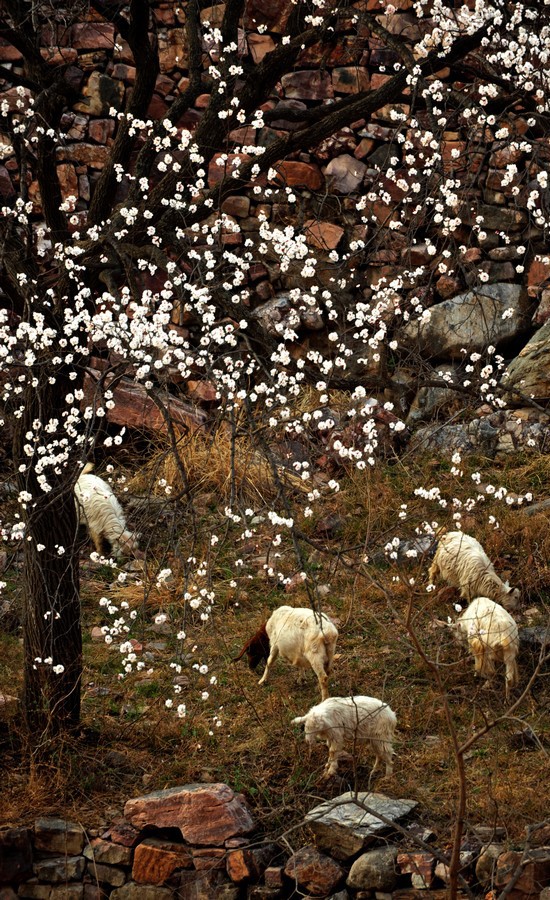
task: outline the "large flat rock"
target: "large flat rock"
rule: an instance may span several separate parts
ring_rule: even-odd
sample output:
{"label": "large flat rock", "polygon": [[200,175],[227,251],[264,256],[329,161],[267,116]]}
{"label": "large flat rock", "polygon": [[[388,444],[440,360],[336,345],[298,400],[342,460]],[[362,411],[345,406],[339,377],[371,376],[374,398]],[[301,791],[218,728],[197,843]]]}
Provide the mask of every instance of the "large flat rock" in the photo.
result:
{"label": "large flat rock", "polygon": [[135,827],[140,828],[150,825],[162,828],[179,828],[184,839],[192,844],[200,846],[220,846],[229,838],[247,834],[255,828],[255,823],[242,797],[235,794],[228,785],[221,783],[215,784],[192,784],[155,792],[127,801],[124,811],[125,818]]}
{"label": "large flat rock", "polygon": [[331,800],[326,801],[313,809],[306,815],[305,821],[314,833],[317,847],[339,860],[347,860],[374,842],[377,838],[391,830],[392,824],[405,818],[418,804],[413,800],[391,798],[381,793],[363,792],[347,792]]}

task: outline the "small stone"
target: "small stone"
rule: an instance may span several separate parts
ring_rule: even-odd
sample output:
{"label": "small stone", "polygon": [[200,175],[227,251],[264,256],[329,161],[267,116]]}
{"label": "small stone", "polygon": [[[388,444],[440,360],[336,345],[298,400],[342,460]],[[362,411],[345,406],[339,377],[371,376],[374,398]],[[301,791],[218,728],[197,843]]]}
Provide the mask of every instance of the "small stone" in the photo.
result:
{"label": "small stone", "polygon": [[284,866],[275,866],[273,867],[268,867],[264,872],[264,881],[266,886],[274,888],[281,888],[283,884]]}
{"label": "small stone", "polygon": [[314,70],[300,70],[282,75],[281,82],[286,98],[304,100],[314,100],[319,99],[323,100],[333,97],[333,90],[331,78],[329,72]]}
{"label": "small stone", "polygon": [[397,882],[397,872],[396,868],[397,852],[397,847],[388,846],[372,850],[362,855],[353,863],[346,882],[348,887],[358,890],[392,891]]}
{"label": "small stone", "polygon": [[304,223],[304,227],[306,235],[306,242],[317,249],[330,251],[336,249],[342,238],[345,230],[340,226],[330,222],[315,220],[309,220]]}
{"label": "small stone", "polygon": [[364,163],[349,154],[343,154],[331,160],[326,167],[325,171],[325,175],[328,180],[332,190],[347,194],[357,190],[362,183],[367,167]]}
{"label": "small stone", "polygon": [[37,819],[34,826],[34,844],[35,850],[60,853],[72,856],[80,854],[84,846],[85,838],[84,830],[79,824],[70,822],[60,818],[46,817]]}
{"label": "small stone", "polygon": [[128,883],[114,890],[110,896],[110,900],[173,900],[174,893],[171,888],[157,886],[137,884],[133,881]]}
{"label": "small stone", "polygon": [[99,838],[95,838],[86,847],[83,854],[88,860],[92,860],[99,864],[118,865],[130,865],[132,860],[132,852],[130,848]]}
{"label": "small stone", "polygon": [[62,883],[79,880],[84,873],[86,862],[83,856],[64,856],[46,860],[36,861],[34,864],[34,872],[39,879],[50,883]]}
{"label": "small stone", "polygon": [[55,886],[50,889],[49,900],[83,900],[84,896],[84,885],[79,883],[75,884],[68,884],[60,886]]}
{"label": "small stone", "polygon": [[518,865],[522,863],[522,872],[515,884],[513,894],[517,892],[529,895],[535,895],[540,893],[541,889],[547,885],[550,878],[550,847],[527,850],[527,862],[523,853],[519,851],[508,851],[500,855],[497,861],[497,868],[495,878],[495,883],[498,888],[503,888],[511,880]]}
{"label": "small stone", "polygon": [[112,887],[119,887],[125,883],[127,876],[125,870],[109,865],[103,865],[90,862],[88,865],[88,871],[98,883],[110,885]]}
{"label": "small stone", "polygon": [[489,887],[494,883],[494,879],[498,857],[503,853],[503,844],[491,843],[483,847],[476,864],[475,871],[477,880],[485,887]]}
{"label": "small stone", "polygon": [[275,49],[276,45],[272,37],[266,34],[251,33],[247,35],[248,46],[253,60],[256,65],[262,61],[266,54],[271,52]]}
{"label": "small stone", "polygon": [[288,861],[284,870],[287,877],[291,878],[301,887],[317,896],[326,896],[333,892],[345,875],[344,870],[331,858],[321,853],[315,848],[311,846],[306,846],[297,851]]}
{"label": "small stone", "polygon": [[324,179],[321,170],[315,164],[296,161],[288,160],[277,164],[273,167],[277,171],[276,182],[291,187],[296,187],[307,188],[314,191],[320,190],[324,183]]}
{"label": "small stone", "polygon": [[157,838],[147,838],[137,846],[134,853],[134,863],[132,869],[132,878],[140,884],[162,884],[177,869],[187,869],[192,867],[193,859],[190,849],[182,844],[176,844],[171,841],[164,841]]}
{"label": "small stone", "polygon": [[221,208],[223,213],[236,218],[243,218],[248,216],[250,211],[250,200],[248,197],[235,195],[227,198],[223,201]]}
{"label": "small stone", "polygon": [[267,845],[269,846],[250,848],[240,848],[228,853],[226,866],[228,874],[232,881],[238,883],[246,881],[258,881],[272,860],[279,852],[276,845]]}
{"label": "small stone", "polygon": [[119,819],[115,820],[106,832],[101,836],[105,840],[109,840],[116,844],[129,848],[134,848],[140,840],[140,831],[133,827],[130,823],[120,817]]}
{"label": "small stone", "polygon": [[426,852],[403,852],[398,854],[397,861],[399,867],[402,873],[411,875],[412,886],[419,889],[426,889],[431,887],[434,878],[435,856]]}
{"label": "small stone", "polygon": [[215,869],[221,869],[225,868],[226,850],[221,848],[208,847],[210,848],[191,848],[193,862],[195,870],[200,871],[212,871]]}
{"label": "small stone", "polygon": [[39,884],[36,878],[19,886],[18,893],[18,898],[25,898],[25,900],[49,900],[52,888],[50,884]]}
{"label": "small stone", "polygon": [[97,71],[93,71],[90,75],[81,93],[83,99],[73,105],[73,109],[93,116],[106,116],[111,108],[120,109],[124,95],[124,83],[112,79],[108,76]]}
{"label": "small stone", "polygon": [[94,21],[89,23],[80,23],[73,25],[70,29],[70,36],[67,42],[69,47],[79,50],[90,49],[112,49],[115,38],[115,27],[111,24]]}

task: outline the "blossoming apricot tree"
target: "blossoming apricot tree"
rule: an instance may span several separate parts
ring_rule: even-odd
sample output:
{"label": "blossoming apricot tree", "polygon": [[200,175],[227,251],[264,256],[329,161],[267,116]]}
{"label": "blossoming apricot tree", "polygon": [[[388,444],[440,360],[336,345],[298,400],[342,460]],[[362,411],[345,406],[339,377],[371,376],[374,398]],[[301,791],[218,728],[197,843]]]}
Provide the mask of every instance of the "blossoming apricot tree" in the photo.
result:
{"label": "blossoming apricot tree", "polygon": [[[0,369],[4,418],[13,424],[13,462],[19,493],[19,518],[3,524],[4,538],[22,538],[25,550],[25,713],[31,733],[74,725],[79,720],[81,665],[77,523],[72,486],[96,442],[120,442],[99,427],[115,404],[116,380],[122,372],[154,400],[169,424],[170,380],[208,379],[224,418],[256,424],[266,456],[278,470],[270,446],[279,438],[333,427],[324,410],[332,387],[350,391],[349,426],[331,445],[343,465],[363,469],[376,463],[380,442],[371,394],[401,389],[393,375],[400,358],[421,360],[396,334],[401,323],[430,321],[430,287],[437,278],[456,279],[469,267],[470,285],[490,280],[471,248],[489,245],[488,228],[505,249],[510,237],[470,205],[482,154],[493,143],[506,159],[498,189],[508,189],[531,231],[514,270],[521,281],[525,255],[536,252],[547,227],[545,158],[537,138],[544,133],[549,112],[548,3],[472,0],[465,5],[437,0],[398,3],[296,2],[289,8],[285,27],[260,25],[244,0],[229,0],[210,10],[196,0],[174,10],[184,28],[184,76],[160,119],[148,115],[159,73],[156,5],[142,0],[121,4],[92,0],[88,7],[39,4],[33,0],[1,0],[0,37],[20,61],[2,66],[3,160],[12,176],[1,223]],[[78,100],[84,72],[66,52],[74,22],[109,23],[136,70],[123,107],[109,110],[112,138],[89,200],[63,187],[59,165],[75,121],[66,115]],[[289,179],[289,163],[354,129],[366,128],[366,142],[379,133],[368,128],[375,112],[386,109],[387,154],[364,166],[354,190],[343,189],[342,223],[355,229],[347,243],[326,252],[314,224],[323,217],[324,188]],[[377,83],[306,103],[279,105],[282,86],[310,51],[318,61],[351,44],[363,54],[378,47]],[[505,362],[492,347],[467,358],[467,379],[425,369],[426,382],[453,389],[470,403],[479,396],[497,408],[505,404],[498,378]],[[267,326],[256,313],[252,271],[260,263],[288,290],[286,313]],[[270,516],[276,532],[288,531],[301,554],[295,517],[282,492]],[[293,470],[306,485],[300,516],[310,517],[320,495],[307,461],[298,461]],[[254,228],[225,211],[228,198],[246,195],[255,205]],[[317,410],[300,411],[296,402],[307,384],[317,395]],[[104,365],[91,396],[84,388],[94,356]],[[312,320],[324,338],[308,347],[301,338]],[[258,59],[251,39],[268,32],[269,51]],[[396,269],[367,280],[365,273],[387,261]],[[398,404],[389,428],[397,435],[405,429]],[[284,210],[281,222],[268,216],[272,203]],[[132,665],[131,648],[123,643],[126,665]],[[240,515],[228,507],[230,521]]]}

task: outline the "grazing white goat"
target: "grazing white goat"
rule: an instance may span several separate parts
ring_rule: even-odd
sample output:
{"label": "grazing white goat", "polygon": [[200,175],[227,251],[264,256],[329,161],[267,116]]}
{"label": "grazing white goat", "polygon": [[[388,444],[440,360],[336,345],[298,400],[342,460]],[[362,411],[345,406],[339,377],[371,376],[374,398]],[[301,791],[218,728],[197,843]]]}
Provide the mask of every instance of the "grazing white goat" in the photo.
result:
{"label": "grazing white goat", "polygon": [[346,743],[354,748],[357,743],[368,743],[375,752],[376,758],[371,774],[376,770],[379,761],[384,762],[386,776],[392,775],[393,739],[397,722],[395,713],[391,709],[388,704],[378,699],[366,696],[353,696],[351,697],[332,697],[311,708],[305,716],[294,718],[293,724],[304,724],[306,742],[313,745],[316,740],[326,741],[329,751],[328,761],[325,767],[324,777],[328,778],[337,774],[339,760],[344,754],[343,748]]}
{"label": "grazing white goat", "polygon": [[250,668],[254,670],[262,659],[266,660],[265,670],[259,684],[266,683],[271,666],[278,656],[286,660],[295,666],[305,668],[311,666],[318,679],[323,700],[328,697],[328,677],[331,670],[338,634],[337,628],[325,614],[316,612],[308,608],[294,608],[287,606],[281,606],[273,612],[269,619],[245,645],[239,655],[233,661],[239,660],[246,652]]}
{"label": "grazing white goat", "polygon": [[468,601],[480,596],[488,597],[510,609],[515,609],[520,596],[519,589],[512,589],[507,582],[502,582],[482,546],[475,538],[461,532],[457,531],[444,533],[440,539],[429,572],[430,581],[434,582],[438,574],[452,586],[460,589],[461,597]]}
{"label": "grazing white goat", "polygon": [[516,660],[519,644],[518,628],[516,622],[507,610],[487,597],[477,597],[458,618],[453,626],[467,642],[475,661],[475,674],[486,678],[488,684],[494,674],[496,661],[503,661],[505,665],[505,697],[509,698],[509,690],[518,683],[518,670]]}
{"label": "grazing white goat", "polygon": [[74,486],[76,507],[80,522],[86,525],[97,552],[101,554],[108,552],[107,543],[114,554],[118,556],[125,554],[139,555],[136,536],[127,529],[123,511],[110,486],[99,477],[91,473],[92,465],[87,463]]}

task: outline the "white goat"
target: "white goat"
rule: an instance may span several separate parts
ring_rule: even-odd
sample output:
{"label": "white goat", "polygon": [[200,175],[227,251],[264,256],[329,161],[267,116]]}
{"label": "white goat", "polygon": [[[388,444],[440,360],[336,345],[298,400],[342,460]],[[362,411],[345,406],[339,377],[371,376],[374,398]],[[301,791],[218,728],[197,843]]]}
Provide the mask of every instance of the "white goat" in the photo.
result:
{"label": "white goat", "polygon": [[345,743],[355,748],[356,743],[368,743],[375,752],[376,758],[371,774],[376,770],[379,761],[384,762],[386,766],[385,775],[390,776],[393,771],[393,738],[397,722],[395,713],[391,709],[388,704],[378,699],[366,696],[354,696],[350,697],[332,697],[311,708],[305,716],[294,718],[293,724],[304,724],[305,740],[310,744],[323,740],[327,743],[329,751],[328,761],[325,767],[324,778],[337,774],[339,759],[345,754],[343,748]]}
{"label": "white goat", "polygon": [[328,697],[328,677],[331,670],[338,634],[337,628],[325,614],[316,612],[308,608],[294,608],[287,606],[281,606],[273,612],[269,619],[245,645],[234,661],[240,660],[246,652],[250,668],[254,670],[262,659],[266,660],[265,670],[259,684],[266,683],[271,666],[278,656],[286,660],[295,666],[305,668],[311,666],[318,679],[323,700]]}
{"label": "white goat", "polygon": [[516,659],[519,646],[519,638],[517,625],[510,613],[497,603],[486,597],[477,597],[458,618],[453,627],[467,642],[475,661],[475,675],[486,678],[488,684],[494,674],[495,662],[500,660],[505,663],[505,697],[509,698],[509,690],[517,684],[518,674]]}
{"label": "white goat", "polygon": [[458,531],[444,533],[439,541],[432,564],[429,570],[429,580],[434,582],[438,574],[453,587],[458,587],[462,598],[469,601],[479,596],[486,596],[510,609],[515,609],[520,596],[519,589],[512,589],[507,582],[502,582],[482,546],[475,538]]}
{"label": "white goat", "polygon": [[90,472],[92,465],[87,463],[74,486],[75,499],[79,521],[87,527],[91,538],[98,553],[103,554],[107,551],[106,542],[108,542],[113,553],[118,556],[124,553],[138,555],[136,536],[127,529],[123,511],[110,486],[103,480]]}

